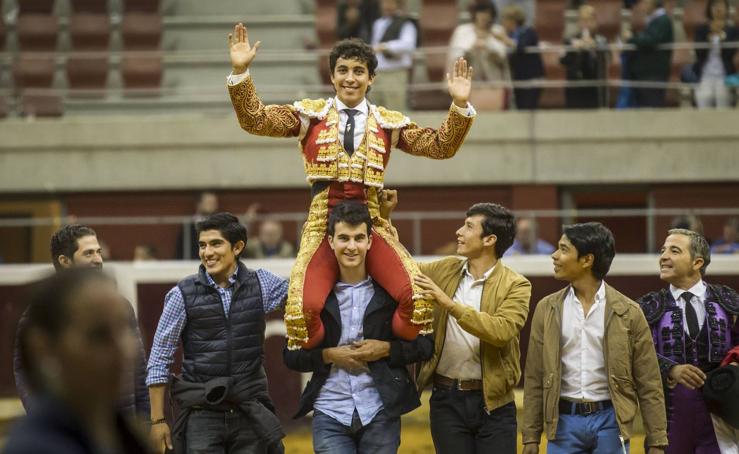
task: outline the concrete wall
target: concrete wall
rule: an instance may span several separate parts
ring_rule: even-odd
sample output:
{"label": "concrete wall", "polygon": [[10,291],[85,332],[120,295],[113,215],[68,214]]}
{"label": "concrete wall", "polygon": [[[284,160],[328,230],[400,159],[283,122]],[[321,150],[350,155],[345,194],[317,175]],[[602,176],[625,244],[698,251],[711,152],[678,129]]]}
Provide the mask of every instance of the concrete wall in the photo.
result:
{"label": "concrete wall", "polygon": [[[398,151],[394,152],[386,183],[396,186],[417,185],[521,184],[580,184],[658,182],[735,182],[739,176],[739,117],[735,111],[717,112],[680,111],[630,111],[560,112],[480,114],[463,148],[454,159],[442,162],[412,157]],[[254,137],[240,130],[233,114],[224,112],[210,115],[69,117],[58,120],[28,121],[9,119],[0,123],[0,193],[77,191],[220,188],[305,187],[302,162],[295,140]],[[442,112],[411,115],[421,125],[438,125],[443,118]]]}

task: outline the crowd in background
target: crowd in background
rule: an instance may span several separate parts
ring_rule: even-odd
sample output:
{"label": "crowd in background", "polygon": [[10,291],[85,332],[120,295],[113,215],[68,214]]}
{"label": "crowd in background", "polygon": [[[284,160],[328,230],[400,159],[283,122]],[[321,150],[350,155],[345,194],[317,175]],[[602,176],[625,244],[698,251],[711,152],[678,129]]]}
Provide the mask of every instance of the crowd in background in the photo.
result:
{"label": "crowd in background", "polygon": [[[599,33],[599,19],[591,3],[576,1],[571,4],[577,8],[577,31],[564,38],[560,61],[569,83],[565,90],[567,108],[632,107],[664,107],[666,103],[666,84],[671,77],[673,50],[659,46],[668,46],[676,42],[672,19],[662,0],[638,0],[625,2],[624,6],[632,11],[632,23],[612,42]],[[475,67],[475,80],[491,84],[478,84],[473,102],[477,108],[492,110],[512,109],[529,110],[539,108],[542,89],[533,85],[546,77],[541,52],[532,52],[530,48],[540,46],[534,18],[537,2],[530,0],[471,0],[468,6],[469,22],[458,24],[449,43],[447,69],[462,55]],[[378,77],[371,95],[374,103],[396,110],[405,110],[414,52],[421,45],[419,23],[404,10],[404,0],[341,0],[337,10],[337,35],[339,39],[357,37],[372,45],[378,56]],[[730,16],[729,0],[709,0],[706,5],[705,22],[694,29],[695,59],[681,70],[681,82],[693,84],[693,102],[698,108],[727,107],[736,104],[734,90],[739,80],[736,70],[739,55],[735,46],[739,36]],[[606,80],[610,62],[620,60],[621,79],[633,82],[620,88],[613,100],[609,100]],[[632,45],[634,49],[612,52],[613,44]],[[505,89],[504,84],[514,83],[513,90]]]}

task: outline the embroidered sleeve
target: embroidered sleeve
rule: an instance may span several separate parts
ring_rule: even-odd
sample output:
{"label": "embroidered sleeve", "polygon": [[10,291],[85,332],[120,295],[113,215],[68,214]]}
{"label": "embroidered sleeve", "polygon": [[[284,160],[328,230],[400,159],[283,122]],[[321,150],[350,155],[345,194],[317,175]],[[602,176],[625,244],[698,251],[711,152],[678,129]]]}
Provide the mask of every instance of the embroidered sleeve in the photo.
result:
{"label": "embroidered sleeve", "polygon": [[301,128],[301,122],[298,113],[292,105],[264,105],[258,97],[252,78],[248,76],[245,80],[235,85],[229,85],[228,89],[240,126],[249,133],[262,136],[277,137],[294,137],[299,135]]}
{"label": "embroidered sleeve", "polygon": [[434,159],[447,159],[453,157],[461,146],[473,122],[473,117],[464,116],[456,109],[450,108],[448,115],[438,130],[431,128],[422,128],[412,122],[401,130],[397,146],[403,151],[412,155],[428,157]]}

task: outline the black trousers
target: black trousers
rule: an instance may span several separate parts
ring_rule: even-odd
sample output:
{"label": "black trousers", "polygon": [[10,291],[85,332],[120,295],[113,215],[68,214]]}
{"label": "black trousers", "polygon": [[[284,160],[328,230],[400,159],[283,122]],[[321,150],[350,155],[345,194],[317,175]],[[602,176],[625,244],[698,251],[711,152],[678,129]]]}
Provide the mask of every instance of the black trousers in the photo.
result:
{"label": "black trousers", "polygon": [[482,391],[459,391],[438,386],[434,386],[430,402],[431,433],[437,454],[515,454],[517,437],[516,409],[513,401],[488,413],[485,408]]}

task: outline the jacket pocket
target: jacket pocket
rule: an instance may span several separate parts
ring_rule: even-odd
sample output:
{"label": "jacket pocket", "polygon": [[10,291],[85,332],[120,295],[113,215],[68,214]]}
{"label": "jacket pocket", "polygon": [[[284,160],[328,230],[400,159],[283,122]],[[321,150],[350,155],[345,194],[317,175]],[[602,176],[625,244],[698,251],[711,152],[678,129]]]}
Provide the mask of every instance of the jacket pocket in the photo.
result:
{"label": "jacket pocket", "polygon": [[555,417],[555,405],[551,402],[550,396],[554,378],[554,373],[548,373],[543,380],[543,389],[542,396],[544,408],[544,417],[546,422],[551,424]]}
{"label": "jacket pocket", "polygon": [[637,397],[635,387],[633,380],[629,377],[612,376],[612,383],[611,396],[617,417],[621,424],[631,424],[635,418],[637,407]]}

